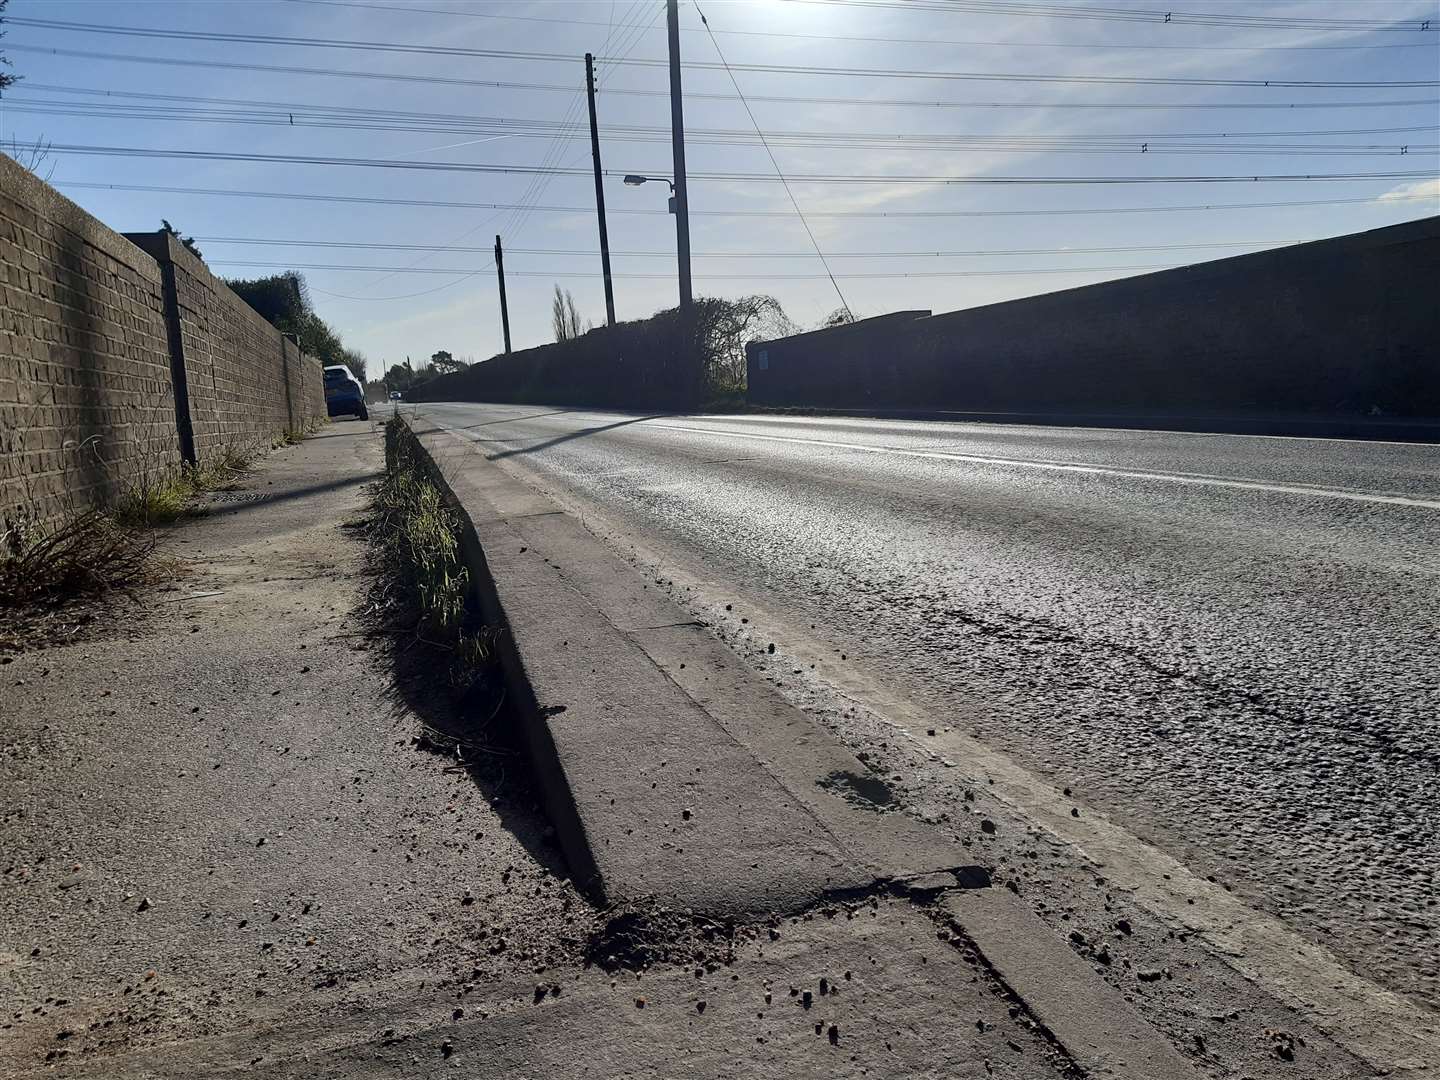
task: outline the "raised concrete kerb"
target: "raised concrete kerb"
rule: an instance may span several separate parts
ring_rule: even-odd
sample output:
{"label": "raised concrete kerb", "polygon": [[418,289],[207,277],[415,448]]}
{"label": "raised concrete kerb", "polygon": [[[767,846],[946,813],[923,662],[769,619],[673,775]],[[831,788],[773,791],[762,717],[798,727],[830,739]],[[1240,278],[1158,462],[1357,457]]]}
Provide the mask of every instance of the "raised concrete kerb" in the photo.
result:
{"label": "raised concrete kerb", "polygon": [[1127,1002],[1121,992],[1102,979],[1018,898],[1004,889],[947,892],[940,901],[947,916],[980,953],[986,963],[1089,1076],[1131,1080],[1199,1080],[1200,1073]]}
{"label": "raised concrete kerb", "polygon": [[485,619],[503,628],[501,652],[512,699],[518,703],[543,795],[572,870],[602,902],[653,900],[721,915],[804,909],[828,895],[864,890],[883,882],[961,867],[970,860],[907,814],[865,804],[832,777],[868,777],[866,767],[817,723],[789,705],[717,639],[658,591],[571,515],[476,451],[473,444],[424,420],[405,419],[465,519],[464,557],[475,575]]}
{"label": "raised concrete kerb", "polygon": [[939,909],[1087,1074],[1131,1080],[1198,1080],[1194,1068],[1026,907],[1005,890],[989,888],[989,873],[905,812],[868,804],[836,776],[876,780],[836,738],[782,699],[730,650],[547,497],[513,477],[457,434],[422,418],[411,427],[441,482],[465,516],[465,556],[478,581],[487,619],[504,628],[502,652],[511,693],[519,703],[545,799],[573,872],[605,903],[652,899],[717,915],[802,910],[831,895],[884,886]]}

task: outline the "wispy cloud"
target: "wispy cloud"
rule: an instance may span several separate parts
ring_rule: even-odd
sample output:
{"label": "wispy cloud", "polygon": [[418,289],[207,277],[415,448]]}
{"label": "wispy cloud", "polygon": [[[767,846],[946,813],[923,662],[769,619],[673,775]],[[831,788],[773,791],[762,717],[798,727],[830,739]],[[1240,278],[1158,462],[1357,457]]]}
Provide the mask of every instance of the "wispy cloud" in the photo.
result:
{"label": "wispy cloud", "polygon": [[1376,202],[1383,203],[1428,198],[1440,201],[1440,176],[1432,179],[1412,182],[1400,185],[1378,196]]}

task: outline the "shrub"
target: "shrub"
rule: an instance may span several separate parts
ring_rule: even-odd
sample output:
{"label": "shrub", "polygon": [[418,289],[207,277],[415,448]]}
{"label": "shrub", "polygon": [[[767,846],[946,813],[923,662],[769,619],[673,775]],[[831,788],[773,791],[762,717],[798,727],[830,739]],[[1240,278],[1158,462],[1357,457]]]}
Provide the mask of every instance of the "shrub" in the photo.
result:
{"label": "shrub", "polygon": [[458,373],[436,378],[408,392],[411,400],[478,400],[639,408],[690,409],[710,396],[744,390],[746,342],[784,336],[796,330],[776,300],[757,295],[737,299],[697,298],[687,321],[676,308],[662,311],[651,317],[593,329],[567,340],[494,357]]}

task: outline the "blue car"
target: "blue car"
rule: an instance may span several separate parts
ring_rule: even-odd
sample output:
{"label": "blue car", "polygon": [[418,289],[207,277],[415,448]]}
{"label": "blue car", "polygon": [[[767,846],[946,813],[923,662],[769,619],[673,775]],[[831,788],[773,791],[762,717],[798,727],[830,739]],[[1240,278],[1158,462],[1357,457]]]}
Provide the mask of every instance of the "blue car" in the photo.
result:
{"label": "blue car", "polygon": [[324,390],[328,415],[332,417],[343,414],[356,416],[362,420],[369,420],[363,386],[346,365],[333,365],[324,368]]}

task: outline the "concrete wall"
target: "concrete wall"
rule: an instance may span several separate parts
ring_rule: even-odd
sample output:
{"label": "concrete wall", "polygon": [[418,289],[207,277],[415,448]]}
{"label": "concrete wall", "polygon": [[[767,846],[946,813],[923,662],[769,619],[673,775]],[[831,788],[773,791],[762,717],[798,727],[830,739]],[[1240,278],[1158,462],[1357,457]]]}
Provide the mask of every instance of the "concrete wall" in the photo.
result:
{"label": "concrete wall", "polygon": [[44,525],[71,513],[107,504],[141,481],[159,482],[183,464],[230,447],[246,449],[325,417],[320,363],[289,344],[184,248],[163,234],[138,234],[139,245],[111,230],[5,156],[0,154],[0,535],[20,521]]}
{"label": "concrete wall", "polygon": [[473,401],[539,403],[627,408],[680,409],[692,407],[700,400],[700,365],[685,360],[695,352],[687,341],[677,311],[672,309],[647,318],[593,328],[577,338],[500,355],[456,373],[436,378],[407,393],[407,399],[419,401]]}
{"label": "concrete wall", "polygon": [[931,315],[928,309],[898,312],[767,342],[753,343],[747,347],[747,399],[754,404],[849,408],[858,400],[879,400],[895,377],[896,356],[892,348],[897,341],[904,340],[908,325]]}
{"label": "concrete wall", "polygon": [[1043,413],[1438,418],[1440,408],[1440,217],[938,316],[856,324],[847,338],[836,331],[753,344],[748,353],[750,399],[761,404],[864,409],[904,409]]}

